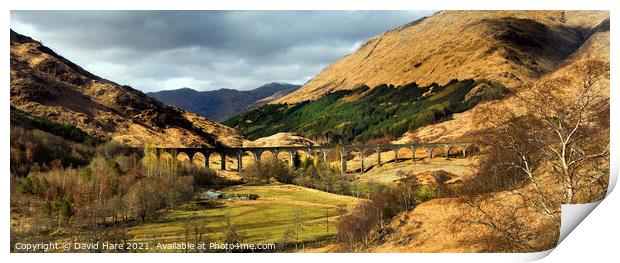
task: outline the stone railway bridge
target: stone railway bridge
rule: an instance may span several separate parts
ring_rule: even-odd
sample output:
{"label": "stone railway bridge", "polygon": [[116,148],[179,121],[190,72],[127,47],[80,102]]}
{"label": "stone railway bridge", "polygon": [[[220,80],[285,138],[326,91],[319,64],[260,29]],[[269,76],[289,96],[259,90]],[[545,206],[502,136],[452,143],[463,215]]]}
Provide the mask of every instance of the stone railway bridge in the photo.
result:
{"label": "stone railway bridge", "polygon": [[442,149],[444,157],[449,158],[450,152],[458,149],[458,155],[466,156],[468,148],[473,145],[471,143],[455,142],[452,143],[429,143],[395,144],[367,145],[359,146],[354,145],[342,146],[287,146],[265,147],[243,147],[221,148],[155,148],[157,156],[157,158],[163,158],[163,155],[167,154],[174,158],[178,158],[183,155],[192,163],[201,155],[204,162],[204,166],[208,166],[211,156],[215,154],[220,156],[220,170],[226,170],[226,157],[230,157],[237,158],[237,171],[243,170],[243,158],[248,152],[252,155],[255,161],[260,161],[261,155],[265,152],[270,152],[276,159],[281,152],[287,152],[290,157],[290,164],[293,165],[293,158],[301,152],[306,153],[308,157],[316,161],[322,158],[327,164],[327,155],[336,150],[339,154],[341,163],[341,172],[346,175],[347,167],[347,158],[349,153],[354,152],[360,153],[361,161],[361,171],[364,172],[366,168],[364,158],[369,155],[375,153],[377,154],[377,165],[382,166],[381,153],[392,151],[395,153],[395,161],[397,161],[399,151],[404,148],[412,151],[412,162],[416,162],[415,150],[422,149],[427,153],[427,157],[431,159],[434,157],[433,152],[436,149]]}

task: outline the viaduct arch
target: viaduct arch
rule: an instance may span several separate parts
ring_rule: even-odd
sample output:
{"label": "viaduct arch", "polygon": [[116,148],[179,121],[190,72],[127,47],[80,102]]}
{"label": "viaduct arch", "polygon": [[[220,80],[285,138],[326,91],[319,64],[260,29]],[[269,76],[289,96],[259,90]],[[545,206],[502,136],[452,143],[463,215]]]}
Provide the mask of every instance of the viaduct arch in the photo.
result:
{"label": "viaduct arch", "polygon": [[242,147],[220,148],[156,148],[155,154],[157,158],[172,158],[203,166],[209,167],[210,158],[220,158],[220,170],[226,170],[226,157],[232,157],[237,159],[237,165],[236,169],[240,172],[243,168],[243,156],[250,154],[256,162],[260,161],[264,153],[269,153],[276,158],[281,153],[286,152],[288,157],[290,158],[289,163],[293,165],[293,157],[303,151],[308,158],[312,158],[316,162],[321,158],[323,162],[327,162],[327,156],[336,150],[340,155],[341,167],[341,173],[346,174],[347,170],[348,153],[352,152],[356,152],[360,155],[361,173],[365,172],[368,167],[366,161],[366,157],[373,153],[377,155],[376,165],[380,167],[383,163],[381,157],[382,153],[394,151],[395,161],[409,161],[408,159],[403,160],[399,155],[399,151],[403,149],[411,150],[412,154],[410,161],[414,163],[416,162],[416,151],[421,150],[425,152],[427,157],[431,159],[438,156],[438,153],[447,158],[459,156],[466,157],[467,149],[473,144],[461,142],[455,142],[453,143],[424,143],[402,144],[362,145],[350,145],[337,147],[333,146],[286,146],[264,147]]}

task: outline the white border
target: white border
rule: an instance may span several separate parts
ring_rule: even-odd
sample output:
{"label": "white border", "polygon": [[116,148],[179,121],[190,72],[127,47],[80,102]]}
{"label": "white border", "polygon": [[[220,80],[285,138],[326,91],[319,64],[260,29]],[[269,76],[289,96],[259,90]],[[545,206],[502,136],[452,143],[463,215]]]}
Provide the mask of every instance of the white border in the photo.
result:
{"label": "white border", "polygon": [[[396,10],[400,9],[417,10],[463,9],[470,10],[533,10],[537,9],[586,10],[611,10],[611,17],[617,10],[612,1],[595,0],[581,1],[568,1],[554,0],[546,1],[524,0],[511,2],[472,0],[467,1],[449,0],[440,1],[354,0],[325,0],[303,1],[268,0],[232,0],[205,2],[180,0],[170,1],[133,1],[113,0],[94,2],[71,0],[37,1],[23,0],[18,2],[2,1],[3,11],[2,22],[9,24],[9,10],[32,9],[52,10],[57,9],[75,10],[92,9],[120,10],[127,9],[170,9],[251,10]],[[72,254],[34,255],[14,254],[8,255],[9,231],[9,185],[5,182],[2,187],[4,199],[0,205],[3,209],[1,247],[4,252],[5,262],[19,262],[61,260],[67,262],[79,261],[108,262],[115,259],[128,260],[139,260],[135,257],[146,257],[142,260],[161,262],[173,261],[182,256],[184,260],[203,261],[211,260],[222,261],[265,261],[288,262],[292,260],[314,262],[322,260],[345,261],[355,260],[368,261],[402,260],[410,261],[414,255],[414,260],[440,262],[491,262],[518,261],[537,258],[531,254],[335,254],[306,254],[302,256],[287,254],[272,255],[268,254],[239,255],[235,254],[120,254]],[[584,222],[587,226],[580,226],[545,260],[554,262],[578,259],[586,260],[615,258],[618,241],[618,229],[611,226],[617,224],[618,212],[618,194],[611,194]],[[8,34],[5,30],[1,44],[3,48],[3,81],[6,91],[0,94],[4,109],[0,113],[3,123],[9,123],[9,74],[9,47]],[[6,128],[0,132],[5,139],[0,141],[4,150],[0,159],[0,164],[8,172],[9,160],[9,129]],[[612,88],[612,130],[611,135],[618,132],[618,120],[617,89]],[[618,178],[618,143],[612,136],[612,153],[611,160],[612,178]],[[612,46],[611,58],[612,68],[611,87],[618,87],[616,64],[617,56]],[[618,43],[617,34],[612,30],[612,43]],[[547,253],[538,253],[538,257]],[[4,178],[8,181],[8,173]]]}

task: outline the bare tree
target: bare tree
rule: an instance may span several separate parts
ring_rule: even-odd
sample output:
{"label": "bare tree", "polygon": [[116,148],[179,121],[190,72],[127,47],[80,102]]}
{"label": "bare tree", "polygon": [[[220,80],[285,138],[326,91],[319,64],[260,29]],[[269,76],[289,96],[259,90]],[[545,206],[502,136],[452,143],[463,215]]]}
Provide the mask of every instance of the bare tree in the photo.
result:
{"label": "bare tree", "polygon": [[282,237],[282,248],[283,250],[286,249],[287,246],[289,241],[292,239],[295,233],[295,232],[292,228],[288,228],[283,232]]}
{"label": "bare tree", "polygon": [[552,217],[556,220],[560,219],[560,212],[557,208],[560,201],[555,197],[553,193],[541,187],[541,177],[536,173],[547,161],[548,157],[542,149],[545,145],[537,138],[544,136],[545,130],[542,122],[530,115],[520,116],[510,111],[505,111],[502,117],[495,119],[486,119],[487,124],[491,128],[479,136],[480,143],[486,145],[487,151],[486,158],[481,162],[477,177],[466,185],[463,190],[465,194],[478,194],[517,189],[522,187],[529,183],[533,184],[534,194],[529,199],[540,204],[543,213]]}
{"label": "bare tree", "polygon": [[462,245],[476,247],[485,252],[525,252],[540,251],[552,248],[556,243],[559,232],[559,221],[552,218],[539,217],[541,208],[528,204],[527,195],[520,194],[520,190],[503,193],[502,197],[487,195],[477,195],[462,197],[461,199],[464,205],[459,215],[454,217],[454,222],[450,227],[454,233],[474,233],[461,241]]}
{"label": "bare tree", "polygon": [[[460,189],[463,203],[469,208],[454,220],[457,230],[479,225],[493,233],[485,237],[490,251],[529,251],[550,246],[557,231],[552,231],[560,222],[560,203],[591,202],[603,197],[607,187],[609,172],[609,95],[604,92],[605,78],[609,78],[609,64],[596,60],[586,59],[569,65],[562,69],[564,75],[547,77],[536,86],[525,88],[515,95],[516,101],[523,103],[524,107],[516,109],[505,107],[498,111],[493,105],[482,106],[475,118],[485,129],[476,136],[486,152],[476,177]],[[513,199],[506,205],[496,199],[492,202],[487,201],[495,191],[518,198],[518,203]]]}
{"label": "bare tree", "polygon": [[[562,202],[567,203],[596,201],[602,198],[600,190],[588,196],[585,192],[592,192],[593,185],[605,191],[609,172],[602,168],[608,166],[609,160],[609,95],[603,92],[604,79],[609,77],[609,64],[596,60],[587,59],[573,64],[564,69],[565,75],[546,79],[535,86],[527,88],[515,96],[527,109],[525,113],[506,108],[497,111],[490,106],[479,111],[483,116],[475,116],[476,120],[487,129],[479,137],[480,143],[487,146],[492,153],[486,155],[493,159],[492,167],[497,174],[518,173],[528,178],[541,194],[540,184],[535,174],[541,166],[553,167],[552,174],[562,185]],[[574,198],[579,191],[584,192],[579,201]],[[547,207],[556,200],[545,200]],[[549,199],[539,194],[540,199]],[[493,116],[488,116],[490,111],[494,112]]]}
{"label": "bare tree", "polygon": [[[236,225],[231,221],[233,221],[233,217],[231,213],[227,212],[225,215],[226,223],[226,228],[224,229],[225,243],[232,245],[238,243],[240,243],[242,238],[240,234],[238,233]],[[228,250],[225,252],[232,252],[232,250]]]}
{"label": "bare tree", "polygon": [[[609,64],[598,60],[589,59],[578,62],[566,69],[566,73],[562,76],[543,81],[538,85],[524,93],[520,98],[526,103],[532,111],[533,117],[541,121],[544,134],[530,138],[542,144],[554,169],[563,179],[564,189],[564,203],[574,203],[576,193],[590,186],[590,182],[597,181],[607,173],[600,173],[588,182],[583,182],[582,175],[587,172],[587,168],[593,163],[604,162],[609,158],[609,94],[603,94],[604,80],[609,78]],[[594,201],[590,198],[586,198],[585,202]]]}
{"label": "bare tree", "polygon": [[144,179],[139,181],[132,185],[128,192],[124,197],[124,200],[132,214],[137,217],[141,219],[142,223],[149,216],[156,211],[162,207],[163,197],[154,184],[154,182]]}
{"label": "bare tree", "polygon": [[325,211],[326,212],[325,217],[326,233],[329,233],[329,217],[330,219],[329,211],[329,207],[327,207],[326,206]]}
{"label": "bare tree", "polygon": [[303,216],[304,218],[304,212],[302,208],[296,206],[293,211],[293,217],[294,221],[293,221],[296,238],[297,241],[299,241],[299,234],[304,228],[304,221]]}

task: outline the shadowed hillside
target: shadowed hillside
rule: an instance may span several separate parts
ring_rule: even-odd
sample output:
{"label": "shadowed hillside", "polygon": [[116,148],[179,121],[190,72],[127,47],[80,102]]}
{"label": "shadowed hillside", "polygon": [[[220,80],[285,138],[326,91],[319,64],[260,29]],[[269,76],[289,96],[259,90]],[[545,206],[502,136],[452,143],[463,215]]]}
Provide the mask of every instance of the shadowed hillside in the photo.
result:
{"label": "shadowed hillside", "polygon": [[38,117],[43,117],[55,122],[75,126],[92,136],[116,140],[135,146],[148,144],[163,146],[240,145],[242,138],[232,129],[185,111],[165,105],[139,91],[127,86],[123,86],[95,75],[57,54],[49,48],[30,38],[19,34],[11,30],[11,58],[10,62],[11,84],[11,106]]}

